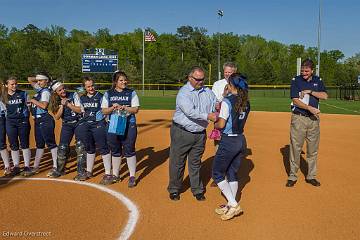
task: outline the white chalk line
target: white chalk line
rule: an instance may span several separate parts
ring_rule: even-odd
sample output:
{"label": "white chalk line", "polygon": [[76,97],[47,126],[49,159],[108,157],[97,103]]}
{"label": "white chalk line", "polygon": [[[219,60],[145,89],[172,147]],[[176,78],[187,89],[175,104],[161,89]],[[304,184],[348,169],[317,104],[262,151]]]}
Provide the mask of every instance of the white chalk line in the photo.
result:
{"label": "white chalk line", "polygon": [[321,104],[325,105],[339,109],[352,112],[359,113],[360,113],[360,111],[352,110],[340,107],[326,103],[322,102]]}
{"label": "white chalk line", "polygon": [[63,179],[41,178],[0,178],[2,180],[9,180],[9,182],[13,181],[14,180],[21,180],[44,181],[51,181],[69,183],[81,185],[83,185],[94,188],[111,195],[117,199],[125,205],[129,211],[129,219],[126,225],[117,239],[122,240],[130,239],[128,238],[131,236],[135,229],[139,216],[139,212],[137,207],[131,200],[120,193],[103,186],[97,184],[86,182],[82,182],[70,180]]}

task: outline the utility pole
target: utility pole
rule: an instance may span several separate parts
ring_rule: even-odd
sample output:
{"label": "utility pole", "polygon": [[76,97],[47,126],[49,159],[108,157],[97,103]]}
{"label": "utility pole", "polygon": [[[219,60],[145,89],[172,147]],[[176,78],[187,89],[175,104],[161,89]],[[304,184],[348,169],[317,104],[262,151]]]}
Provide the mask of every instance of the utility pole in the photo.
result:
{"label": "utility pole", "polygon": [[319,76],[320,76],[320,57],[321,49],[320,45],[321,39],[321,20],[322,0],[319,0],[318,21],[318,40],[317,44],[318,54],[317,58],[316,75]]}
{"label": "utility pole", "polygon": [[221,20],[224,14],[224,11],[219,9],[217,13],[218,15],[218,35],[219,33],[218,38],[218,80],[222,79],[221,78],[221,74],[220,61],[220,41],[221,41],[220,37],[221,35],[220,30],[220,26]]}

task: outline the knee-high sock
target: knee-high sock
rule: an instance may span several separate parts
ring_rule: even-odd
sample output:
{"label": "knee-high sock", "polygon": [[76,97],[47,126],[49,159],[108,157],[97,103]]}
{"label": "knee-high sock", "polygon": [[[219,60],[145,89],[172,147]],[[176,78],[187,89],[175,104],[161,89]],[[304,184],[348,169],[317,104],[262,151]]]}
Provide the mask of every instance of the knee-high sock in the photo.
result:
{"label": "knee-high sock", "polygon": [[131,156],[133,157],[128,157],[127,159],[127,163],[129,170],[130,177],[133,176],[135,176],[136,170],[136,156]]}
{"label": "knee-high sock", "polygon": [[95,153],[93,154],[88,154],[87,152],[87,160],[86,158],[87,166],[86,165],[87,172],[88,172],[92,173],[95,160]]}
{"label": "knee-high sock", "polygon": [[7,150],[8,149],[4,149],[0,151],[1,157],[3,159],[5,168],[8,168],[10,166],[9,159],[9,154]]}
{"label": "knee-high sock", "polygon": [[12,150],[11,152],[11,156],[13,161],[14,166],[17,166],[18,168],[20,160],[19,154],[19,150],[15,151]]}
{"label": "knee-high sock", "polygon": [[236,199],[238,188],[238,181],[232,181],[234,182],[229,182],[229,184],[233,195]]}
{"label": "knee-high sock", "polygon": [[102,155],[102,157],[105,170],[105,174],[110,175],[111,173],[111,154],[109,153],[110,154]]}
{"label": "knee-high sock", "polygon": [[237,202],[235,198],[232,193],[232,191],[228,182],[226,181],[228,180],[223,180],[223,181],[218,183],[218,186],[222,192],[225,196],[228,202],[228,205],[233,207],[237,206]]}
{"label": "knee-high sock", "polygon": [[40,162],[42,157],[44,153],[44,149],[36,149],[36,153],[34,163],[34,168],[39,168]]}
{"label": "knee-high sock", "polygon": [[57,155],[58,147],[54,147],[56,148],[51,149],[51,153],[53,162],[53,168],[57,168]]}
{"label": "knee-high sock", "polygon": [[31,152],[29,148],[25,149],[22,150],[23,156],[25,167],[30,167],[30,164]]}
{"label": "knee-high sock", "polygon": [[117,177],[119,176],[120,170],[121,161],[121,157],[116,157],[112,156],[112,160],[113,174],[114,175]]}

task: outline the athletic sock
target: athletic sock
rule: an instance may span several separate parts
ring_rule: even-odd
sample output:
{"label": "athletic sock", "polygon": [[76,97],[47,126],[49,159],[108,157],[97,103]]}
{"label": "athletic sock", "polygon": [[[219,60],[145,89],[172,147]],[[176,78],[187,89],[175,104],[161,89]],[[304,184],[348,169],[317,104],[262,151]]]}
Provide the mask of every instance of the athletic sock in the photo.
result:
{"label": "athletic sock", "polygon": [[53,162],[53,168],[57,168],[57,155],[58,147],[54,147],[56,148],[51,149],[51,153]]}
{"label": "athletic sock", "polygon": [[218,186],[226,198],[228,202],[228,205],[233,207],[237,206],[237,203],[235,198],[232,193],[232,191],[228,182],[226,181],[228,180],[223,180],[223,181],[218,183]]}
{"label": "athletic sock", "polygon": [[25,167],[30,167],[30,164],[31,152],[29,148],[25,149],[22,150],[23,156]]}
{"label": "athletic sock", "polygon": [[3,159],[5,168],[8,168],[10,166],[9,159],[9,154],[7,150],[8,149],[4,149],[0,151],[1,157]]}
{"label": "athletic sock", "polygon": [[120,173],[121,157],[116,157],[112,156],[112,160],[113,174],[114,175],[117,177],[118,177]]}
{"label": "athletic sock", "polygon": [[34,168],[39,168],[40,162],[42,157],[44,153],[44,149],[38,149],[40,148],[36,149],[36,153],[34,163]]}
{"label": "athletic sock", "polygon": [[13,161],[14,166],[20,167],[19,166],[20,159],[19,154],[19,150],[15,151],[12,150],[11,152],[11,156]]}
{"label": "athletic sock", "polygon": [[110,175],[111,173],[111,154],[109,153],[110,154],[102,155],[102,157],[105,170],[105,174]]}
{"label": "athletic sock", "polygon": [[95,154],[96,153],[92,154],[87,153],[87,159],[86,157],[87,167],[86,165],[87,172],[88,172],[92,173],[95,160]]}
{"label": "athletic sock", "polygon": [[231,181],[233,182],[229,182],[229,184],[233,195],[236,199],[238,188],[238,181]]}
{"label": "athletic sock", "polygon": [[127,163],[129,171],[130,177],[133,176],[135,176],[136,170],[136,156],[131,156],[133,157],[127,157],[126,160],[127,158]]}

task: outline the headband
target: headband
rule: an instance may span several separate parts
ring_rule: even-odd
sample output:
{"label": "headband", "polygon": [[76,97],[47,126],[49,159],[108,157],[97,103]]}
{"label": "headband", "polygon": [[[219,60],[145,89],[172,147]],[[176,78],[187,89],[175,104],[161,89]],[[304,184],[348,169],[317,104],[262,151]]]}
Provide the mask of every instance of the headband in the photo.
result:
{"label": "headband", "polygon": [[37,80],[48,80],[50,79],[46,76],[41,74],[37,74],[35,78]]}
{"label": "headband", "polygon": [[246,91],[248,90],[248,85],[246,81],[246,80],[247,79],[242,76],[237,76],[233,78],[230,78],[230,81],[234,86]]}
{"label": "headband", "polygon": [[51,87],[52,90],[55,91],[56,91],[56,89],[62,85],[64,85],[60,82],[55,82]]}

